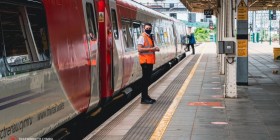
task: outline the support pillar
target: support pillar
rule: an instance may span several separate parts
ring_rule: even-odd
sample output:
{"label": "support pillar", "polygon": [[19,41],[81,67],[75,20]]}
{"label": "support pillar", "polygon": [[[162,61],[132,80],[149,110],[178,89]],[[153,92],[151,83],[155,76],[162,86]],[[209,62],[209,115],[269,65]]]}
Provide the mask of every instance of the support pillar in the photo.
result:
{"label": "support pillar", "polygon": [[[224,37],[224,26],[223,22],[224,24],[223,8],[219,8],[218,12],[219,10],[219,13],[217,15],[218,23],[217,21],[217,26],[218,38],[217,36],[218,41],[222,41]],[[224,75],[225,73],[225,55],[223,54],[218,54],[219,67],[219,71],[221,75]]]}
{"label": "support pillar", "polygon": [[[226,98],[236,98],[237,96],[236,77],[236,54],[234,53],[232,54],[226,54],[224,58],[225,62],[225,75],[226,73],[225,80],[225,92],[224,94]],[[224,36],[223,41],[227,41],[236,42],[236,38],[234,36],[234,29],[235,31],[234,22],[234,16],[235,11],[233,10],[234,8],[234,1],[228,0],[223,0],[223,13],[224,21],[223,25],[225,29],[224,32]],[[225,49],[226,48],[229,46],[225,45]],[[233,51],[236,52],[236,51],[237,50]]]}
{"label": "support pillar", "polygon": [[237,6],[236,4],[237,12],[237,85],[248,85],[248,0],[237,0]]}

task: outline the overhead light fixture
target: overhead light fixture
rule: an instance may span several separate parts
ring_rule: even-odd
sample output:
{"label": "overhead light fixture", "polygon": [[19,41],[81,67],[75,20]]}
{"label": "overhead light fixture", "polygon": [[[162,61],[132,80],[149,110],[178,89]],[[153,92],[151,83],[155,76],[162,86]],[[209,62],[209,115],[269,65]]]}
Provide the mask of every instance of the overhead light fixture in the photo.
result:
{"label": "overhead light fixture", "polygon": [[274,5],[271,3],[267,3],[266,6],[272,7]]}

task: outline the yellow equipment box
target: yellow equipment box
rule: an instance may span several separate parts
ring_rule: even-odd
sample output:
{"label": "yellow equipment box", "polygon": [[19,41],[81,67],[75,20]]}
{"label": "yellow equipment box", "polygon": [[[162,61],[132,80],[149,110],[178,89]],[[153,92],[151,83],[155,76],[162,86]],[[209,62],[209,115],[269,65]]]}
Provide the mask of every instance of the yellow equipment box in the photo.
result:
{"label": "yellow equipment box", "polygon": [[274,56],[274,60],[280,60],[280,48],[274,48],[273,50]]}

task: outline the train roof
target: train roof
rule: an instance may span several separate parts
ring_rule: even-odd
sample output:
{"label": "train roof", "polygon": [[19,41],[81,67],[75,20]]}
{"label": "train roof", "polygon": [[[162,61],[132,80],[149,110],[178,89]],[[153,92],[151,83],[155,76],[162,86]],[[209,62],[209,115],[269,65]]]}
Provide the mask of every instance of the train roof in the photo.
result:
{"label": "train roof", "polygon": [[137,2],[130,0],[117,0],[117,1],[121,2],[126,5],[129,5],[129,7],[137,8],[135,9],[142,11],[140,12],[146,13],[153,16],[158,16],[172,21],[177,22],[182,22],[174,18],[168,16],[162,13],[158,12],[143,5]]}
{"label": "train roof", "polygon": [[0,3],[5,3],[16,4],[21,5],[36,6],[42,6],[42,0],[1,0]]}

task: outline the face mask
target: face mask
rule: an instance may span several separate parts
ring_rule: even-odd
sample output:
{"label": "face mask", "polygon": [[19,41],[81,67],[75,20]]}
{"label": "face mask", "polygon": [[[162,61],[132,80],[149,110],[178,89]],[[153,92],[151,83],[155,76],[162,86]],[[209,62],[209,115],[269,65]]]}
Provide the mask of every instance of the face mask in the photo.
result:
{"label": "face mask", "polygon": [[150,34],[152,30],[146,30],[144,31],[148,34]]}

